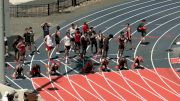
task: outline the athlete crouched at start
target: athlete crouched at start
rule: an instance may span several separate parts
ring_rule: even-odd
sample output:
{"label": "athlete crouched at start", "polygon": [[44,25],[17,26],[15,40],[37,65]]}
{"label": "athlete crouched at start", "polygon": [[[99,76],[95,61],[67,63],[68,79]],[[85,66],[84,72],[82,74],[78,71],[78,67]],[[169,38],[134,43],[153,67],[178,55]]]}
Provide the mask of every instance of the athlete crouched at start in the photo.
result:
{"label": "athlete crouched at start", "polygon": [[126,58],[122,57],[121,57],[117,59],[117,63],[116,68],[117,72],[119,70],[128,70],[127,66],[128,68],[128,66]]}
{"label": "athlete crouched at start", "polygon": [[24,78],[23,69],[22,64],[18,63],[15,68],[14,75],[13,73],[13,78],[17,79],[20,78]]}
{"label": "athlete crouched at start", "polygon": [[100,59],[100,64],[99,71],[102,72],[102,71],[105,72],[110,72],[110,70],[108,68],[109,61],[107,59],[103,57],[104,58]]}
{"label": "athlete crouched at start", "polygon": [[144,67],[139,64],[145,61],[144,60],[142,56],[136,56],[134,59],[134,61],[132,65],[132,68],[137,69],[144,69]]}
{"label": "athlete crouched at start", "polygon": [[81,68],[80,72],[83,73],[94,73],[94,69],[93,62],[91,60],[87,60],[85,63],[83,68]]}
{"label": "athlete crouched at start", "polygon": [[40,65],[36,64],[34,65],[33,65],[31,70],[30,73],[31,77],[40,77],[41,75],[40,69]]}
{"label": "athlete crouched at start", "polygon": [[57,62],[52,61],[52,65],[51,63],[50,68],[49,74],[52,75],[56,75],[57,73],[57,71],[60,67],[60,63],[55,63]]}

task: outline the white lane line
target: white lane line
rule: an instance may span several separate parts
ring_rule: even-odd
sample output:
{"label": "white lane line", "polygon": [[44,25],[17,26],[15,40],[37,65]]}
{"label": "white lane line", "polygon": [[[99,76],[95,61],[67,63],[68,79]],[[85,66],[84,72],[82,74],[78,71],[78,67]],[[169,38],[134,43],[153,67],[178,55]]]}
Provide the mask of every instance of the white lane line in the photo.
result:
{"label": "white lane line", "polygon": [[[95,12],[89,15],[83,17],[72,22],[73,23],[74,23],[88,17],[99,13],[102,12],[103,12],[110,9],[124,5],[136,2],[136,1],[140,1],[139,0],[136,0],[128,2],[118,5],[114,6],[101,10],[97,12]],[[30,69],[30,71],[32,66],[32,62],[33,60],[35,55],[34,54],[31,60]],[[70,23],[65,26],[61,28],[61,30],[69,26],[71,23]],[[38,48],[39,50],[41,46],[42,46],[44,42],[42,42]],[[32,86],[35,88],[34,84],[32,80],[31,78]]]}
{"label": "white lane line", "polygon": [[[99,98],[95,95],[84,88],[82,86],[81,89],[82,87],[84,91],[85,89],[85,91],[93,96],[101,101],[103,101],[103,100]],[[68,91],[68,93],[72,95],[74,97],[76,95],[74,95]],[[62,62],[61,63],[65,66],[65,65],[67,65]],[[59,85],[60,84],[55,83],[58,87]],[[42,61],[43,64],[47,64],[46,63]],[[47,78],[43,73],[42,75]],[[67,76],[64,76],[64,77],[68,79]],[[60,72],[57,73],[62,74]],[[71,69],[73,70],[72,67]],[[70,82],[72,81],[71,79]],[[68,65],[67,66],[68,68]],[[69,77],[69,76],[68,75],[68,77]],[[79,86],[80,86],[80,85],[79,84]],[[65,88],[64,87],[64,89],[65,89]],[[67,91],[67,90],[66,89],[66,91]]]}
{"label": "white lane line", "polygon": [[[168,50],[168,61],[171,68],[173,72],[176,76],[179,80],[180,78],[176,72],[173,68],[173,67],[170,60],[170,52]],[[180,33],[179,35],[175,37],[169,47],[170,50],[173,43],[174,43],[176,39],[180,36]]]}
{"label": "white lane line", "polygon": [[102,72],[102,75],[104,79],[110,88],[120,97],[121,97],[121,99],[122,101],[126,101],[117,91],[113,88],[106,78],[104,74],[104,72]]}
{"label": "white lane line", "polygon": [[[141,98],[128,90],[123,87],[117,84],[115,85],[118,85],[118,87],[119,87],[131,94],[140,99],[141,99]],[[69,66],[66,66],[69,68],[73,70],[74,72],[78,73],[80,73]],[[99,72],[94,73],[99,75],[101,76],[103,76],[99,74]],[[113,82],[114,84],[116,83],[112,81],[110,82]],[[80,75],[78,74],[73,74],[76,75]],[[63,63],[62,62],[62,64],[63,64]],[[89,78],[89,80],[90,80],[90,79]],[[109,79],[109,81],[110,81],[110,80]]]}
{"label": "white lane line", "polygon": [[[55,99],[57,100],[55,101],[60,101],[58,98],[53,95],[43,88],[41,89],[44,91],[49,95]],[[11,68],[15,69],[15,67],[9,63],[7,63]],[[41,87],[41,86],[34,82],[33,86],[35,87],[34,84],[39,87]],[[25,75],[24,76],[30,81],[32,81],[30,78]],[[34,88],[35,90],[37,89],[35,88]]]}
{"label": "white lane line", "polygon": [[[144,82],[147,83],[148,87],[150,85],[145,81],[144,80],[145,79],[158,86],[163,89],[170,93],[175,94],[174,92],[170,91],[164,87],[160,85],[149,79],[141,75],[139,71],[137,70],[138,73],[134,72],[136,71],[130,70],[132,72],[137,75],[139,75]],[[114,60],[110,60],[112,61],[116,63],[116,61]],[[143,78],[144,78],[144,79],[143,79]]]}
{"label": "white lane line", "polygon": [[[120,21],[119,22],[114,24],[103,31],[101,32],[103,33],[117,25],[129,19],[140,15],[146,13],[150,11],[154,11],[153,10],[157,9],[171,5],[179,3],[180,2],[175,2],[177,3],[173,3],[161,6],[148,10],[144,12],[139,13],[125,19]],[[160,2],[149,5],[144,7],[139,7],[141,8],[135,9],[130,11],[119,15],[109,19],[101,23],[96,26],[93,27],[95,28],[99,26],[112,20],[126,14],[136,11],[146,8],[156,5],[166,2],[170,1],[168,0],[166,1]]]}
{"label": "white lane line", "polygon": [[[148,33],[147,35],[151,33],[155,30],[169,22],[173,20],[179,18],[177,17],[173,19],[168,21],[157,27]],[[134,53],[134,58],[136,56],[137,48],[139,47],[141,40],[138,44]],[[172,13],[167,15],[166,16],[172,15]],[[176,11],[176,12],[180,12],[180,11]],[[153,23],[151,22],[147,24]],[[163,17],[165,17],[164,15]],[[157,18],[156,20],[158,20]],[[174,13],[175,13],[175,12],[174,11]],[[154,22],[154,21],[153,20],[153,22]]]}
{"label": "white lane line", "polygon": [[[161,78],[165,79],[170,82],[178,86],[180,86],[180,84],[178,84],[175,82],[171,80],[170,80],[167,78],[161,75],[160,74]],[[145,69],[148,70],[148,71],[153,73],[156,74],[156,73],[151,70],[147,68]],[[133,62],[133,60],[132,60],[128,58],[127,58],[129,61]]]}
{"label": "white lane line", "polygon": [[65,63],[65,66],[66,76],[71,86],[78,96],[84,101],[86,100],[78,93],[78,92],[73,85],[69,78],[67,70],[67,65]]}
{"label": "white lane line", "polygon": [[[67,27],[73,23],[77,22],[78,21],[83,20],[83,19],[91,16],[99,13],[102,12],[106,11],[110,9],[118,7],[124,5],[132,3],[139,1],[140,0],[135,0],[128,2],[117,5],[104,9],[90,14],[86,16],[80,18],[68,24],[61,28],[61,30]],[[45,43],[43,42],[39,45],[38,49]],[[33,54],[33,56],[32,59],[34,56]]]}
{"label": "white lane line", "polygon": [[[158,14],[165,11],[167,11],[170,10],[169,8],[168,10],[163,10],[163,11],[151,15],[144,18],[147,18],[156,14]],[[174,7],[170,9],[178,8],[177,7]],[[117,35],[120,31],[113,36]],[[132,24],[136,23],[137,21],[140,21],[138,20]],[[171,14],[175,14],[175,13],[171,13]],[[158,19],[164,18],[162,17]],[[168,17],[170,14],[168,14]],[[157,19],[156,19],[155,22]],[[174,3],[173,3],[174,4]],[[179,6],[178,7],[179,7]],[[176,12],[177,13],[177,12]],[[165,16],[164,16],[165,17]]]}
{"label": "white lane line", "polygon": [[[151,15],[151,16],[157,14],[161,13],[162,12],[170,10],[170,9],[166,10],[165,10]],[[172,7],[174,8],[170,8],[173,9],[178,7]],[[172,4],[176,4],[177,2],[176,3],[172,3]],[[118,34],[117,32],[114,36],[117,34]],[[150,17],[149,15],[148,17]],[[162,16],[161,18],[163,18]],[[169,3],[169,5],[170,5],[170,4]],[[167,5],[166,4],[166,6],[167,6]],[[159,7],[158,6],[158,8],[159,8]],[[120,31],[119,30],[119,32],[120,32]]]}
{"label": "white lane line", "polygon": [[5,74],[5,77],[18,87],[18,88],[23,89],[23,88],[11,79],[7,76]]}
{"label": "white lane line", "polygon": [[[56,85],[60,88],[61,88],[72,96],[78,100],[80,101],[82,100],[76,97],[76,96],[64,88],[60,86],[60,85],[55,82],[51,82],[56,84],[54,85]],[[49,79],[49,77],[48,77],[42,73],[41,73],[45,78]],[[44,61],[40,61],[45,65],[47,65]]]}
{"label": "white lane line", "polygon": [[[143,8],[149,7],[149,6],[146,6],[146,7],[142,7],[137,9],[138,10]],[[160,3],[157,3],[150,6],[152,6],[157,4],[160,4]],[[104,22],[104,23],[108,22],[109,20],[112,20],[112,19],[107,20],[106,22]],[[52,53],[51,54],[52,55],[53,52],[55,50],[53,49]],[[134,10],[132,11],[131,12],[133,12]],[[167,2],[166,0],[165,2]],[[162,1],[161,3],[163,3]],[[151,2],[151,1],[150,1]],[[147,2],[146,2],[147,3]],[[143,3],[142,3],[143,4]],[[136,10],[135,10],[136,11]],[[130,13],[130,12],[129,13]],[[122,15],[123,15],[123,14]],[[113,18],[114,19],[114,18]],[[103,24],[103,23],[102,24]],[[100,24],[101,25],[101,24]],[[96,27],[97,27],[97,26]]]}
{"label": "white lane line", "polygon": [[[157,96],[158,95],[148,90],[146,88],[143,87],[133,81],[125,77],[121,74],[121,71],[120,74],[115,71],[111,69],[112,71],[111,72],[113,72],[121,77],[124,79],[126,83],[130,84],[126,80],[130,81],[130,82],[132,82],[132,83],[145,90],[146,91],[159,98],[162,99],[160,96]],[[98,61],[95,60],[92,60],[96,62],[99,63]],[[114,62],[116,62],[115,60]],[[113,81],[110,81],[113,82]],[[120,75],[121,74],[121,75]],[[131,87],[130,88],[131,88]]]}
{"label": "white lane line", "polygon": [[[125,82],[131,89],[131,90],[141,98],[141,100],[146,101],[148,101],[137,92],[136,91],[124,78],[124,76],[122,76],[122,77]],[[91,57],[92,60],[98,63],[100,63],[100,62],[92,58]],[[112,70],[112,69],[111,68],[111,70]]]}
{"label": "white lane line", "polygon": [[[120,100],[121,100],[121,99],[112,93],[110,92],[106,89],[101,86],[101,88],[109,93]],[[64,65],[66,65],[66,67],[67,67],[73,70],[74,72],[78,73],[80,73],[69,66],[67,65],[62,62],[60,62]],[[90,81],[90,79],[88,79],[86,80]],[[97,83],[94,84],[98,85]],[[73,81],[72,79],[71,81]],[[81,76],[82,76],[82,75],[81,74]],[[83,77],[84,77],[84,76],[83,75]],[[91,81],[92,83],[92,80]],[[99,85],[99,86],[100,86],[101,85]]]}
{"label": "white lane line", "polygon": [[[54,83],[51,83],[52,82],[53,82],[50,76],[50,73],[48,76],[49,79],[48,80],[50,81],[50,85],[51,84],[53,88],[55,88]],[[64,101],[64,100],[60,94],[55,90],[56,93],[62,101]],[[48,63],[47,72],[51,71],[49,69],[49,61]],[[42,62],[42,61],[41,60],[41,62]],[[44,76],[45,76],[45,75],[44,74]]]}
{"label": "white lane line", "polygon": [[[178,95],[180,97],[179,93],[177,92],[163,80],[159,75],[159,74],[155,68],[154,62],[153,59],[153,54],[152,54],[155,48],[155,47],[161,38],[167,33],[171,30],[180,25],[180,23],[172,27],[164,33],[157,39],[152,48],[151,53],[151,62],[154,69],[157,75],[165,85]],[[180,17],[177,17],[174,19],[175,20],[179,18],[180,18]],[[169,22],[173,21],[174,20],[169,20],[171,21]]]}
{"label": "white lane line", "polygon": [[[120,98],[115,95],[111,92],[109,91],[105,88],[104,88],[96,83],[95,82],[88,78],[87,78],[89,82],[91,80],[91,82],[92,82],[97,85],[97,86],[101,88],[105,91],[109,93],[115,97],[121,100]],[[67,65],[67,67],[74,71],[74,72],[78,73],[80,73],[69,66]],[[103,75],[98,74],[100,73],[94,73],[100,75],[101,76]],[[65,65],[67,64],[64,64],[63,62],[61,63]],[[74,60],[76,61],[75,58]]]}
{"label": "white lane line", "polygon": [[[143,79],[145,79],[154,84],[163,89],[172,94],[176,94],[175,93],[169,90],[162,86],[151,80],[141,75],[139,71],[137,70],[138,73],[134,72],[136,71],[130,70],[132,72],[137,75],[139,75],[144,82],[150,87],[148,83]],[[113,59],[112,61],[116,63],[115,59],[114,61]]]}

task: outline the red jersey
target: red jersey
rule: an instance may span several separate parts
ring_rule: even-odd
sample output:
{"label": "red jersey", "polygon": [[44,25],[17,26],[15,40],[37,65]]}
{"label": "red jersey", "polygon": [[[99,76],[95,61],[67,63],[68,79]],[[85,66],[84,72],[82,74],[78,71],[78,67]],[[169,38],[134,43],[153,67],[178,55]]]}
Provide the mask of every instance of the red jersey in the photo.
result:
{"label": "red jersey", "polygon": [[81,33],[80,32],[76,32],[75,35],[75,42],[80,42],[81,38]]}
{"label": "red jersey", "polygon": [[84,33],[87,33],[89,28],[87,24],[83,24],[82,29]]}
{"label": "red jersey", "polygon": [[21,42],[18,47],[20,53],[25,53],[26,52],[26,48],[24,47],[26,47],[24,43],[22,42]]}

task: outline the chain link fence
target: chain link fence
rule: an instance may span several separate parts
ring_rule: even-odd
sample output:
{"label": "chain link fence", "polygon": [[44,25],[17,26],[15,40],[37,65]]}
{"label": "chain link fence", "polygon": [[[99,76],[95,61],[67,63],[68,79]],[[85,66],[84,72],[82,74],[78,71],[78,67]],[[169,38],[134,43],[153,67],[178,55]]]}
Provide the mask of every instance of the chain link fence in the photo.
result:
{"label": "chain link fence", "polygon": [[79,4],[90,0],[57,0],[57,2],[50,3],[46,4],[38,4],[26,5],[28,4],[24,5],[10,5],[10,16],[13,17],[26,17],[41,16],[47,16],[55,13],[59,13],[65,11],[63,10],[69,7],[79,5]]}

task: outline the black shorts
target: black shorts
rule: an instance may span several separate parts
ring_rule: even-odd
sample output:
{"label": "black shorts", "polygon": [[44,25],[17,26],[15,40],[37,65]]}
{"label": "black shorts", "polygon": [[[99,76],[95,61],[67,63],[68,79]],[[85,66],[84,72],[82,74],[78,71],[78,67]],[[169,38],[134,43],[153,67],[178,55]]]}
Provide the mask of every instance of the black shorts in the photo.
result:
{"label": "black shorts", "polygon": [[26,47],[27,46],[30,46],[31,44],[31,42],[25,42]]}
{"label": "black shorts", "polygon": [[144,37],[146,36],[146,32],[145,31],[141,31],[141,36]]}
{"label": "black shorts", "polygon": [[80,42],[75,42],[75,45],[80,47]]}
{"label": "black shorts", "polygon": [[70,50],[70,46],[65,46],[66,50],[70,51],[68,50]]}
{"label": "black shorts", "polygon": [[103,48],[103,44],[99,43],[99,48]]}
{"label": "black shorts", "polygon": [[70,38],[70,39],[73,43],[75,40],[75,38]]}
{"label": "black shorts", "polygon": [[8,44],[6,40],[4,43],[4,46],[8,46]]}
{"label": "black shorts", "polygon": [[119,49],[124,49],[126,47],[123,45],[119,45]]}
{"label": "black shorts", "polygon": [[55,40],[56,45],[57,44],[60,44],[60,40]]}
{"label": "black shorts", "polygon": [[107,46],[103,46],[103,49],[106,51],[108,51],[109,47]]}

